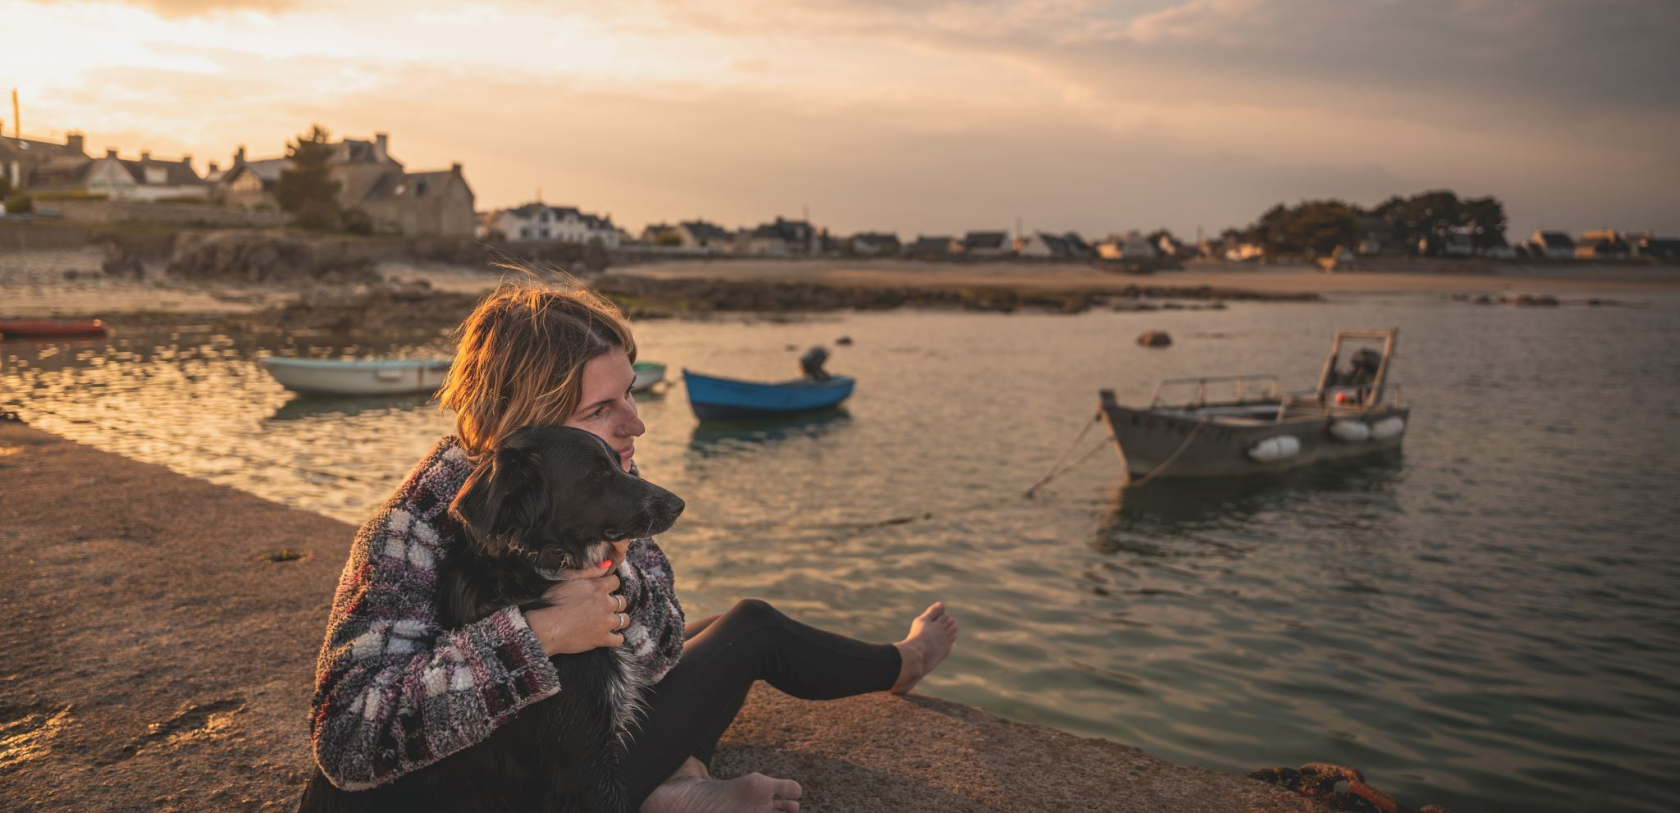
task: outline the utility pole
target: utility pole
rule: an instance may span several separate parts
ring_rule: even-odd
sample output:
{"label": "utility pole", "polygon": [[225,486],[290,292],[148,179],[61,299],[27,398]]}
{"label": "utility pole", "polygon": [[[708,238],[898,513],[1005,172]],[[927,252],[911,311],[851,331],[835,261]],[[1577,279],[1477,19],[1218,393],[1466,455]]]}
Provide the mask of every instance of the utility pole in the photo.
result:
{"label": "utility pole", "polygon": [[14,125],[14,137],[21,143],[22,139],[21,130],[21,122],[19,102],[17,89],[14,87],[11,92],[11,97],[14,115],[13,121]]}

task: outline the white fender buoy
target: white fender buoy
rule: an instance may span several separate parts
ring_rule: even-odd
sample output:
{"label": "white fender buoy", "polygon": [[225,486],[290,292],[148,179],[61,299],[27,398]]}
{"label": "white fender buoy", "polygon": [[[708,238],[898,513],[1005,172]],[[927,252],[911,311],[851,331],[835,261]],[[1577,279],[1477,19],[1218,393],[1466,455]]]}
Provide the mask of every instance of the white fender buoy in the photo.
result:
{"label": "white fender buoy", "polygon": [[1288,435],[1282,435],[1264,439],[1255,443],[1249,447],[1248,454],[1258,462],[1273,462],[1293,457],[1300,452],[1300,442],[1296,437]]}
{"label": "white fender buoy", "polygon": [[1349,443],[1363,443],[1370,439],[1372,434],[1371,427],[1361,421],[1353,420],[1340,420],[1332,423],[1329,430],[1331,435],[1338,440]]}
{"label": "white fender buoy", "polygon": [[1399,416],[1392,416],[1381,420],[1371,425],[1371,437],[1376,440],[1386,440],[1400,436],[1405,428],[1405,420]]}

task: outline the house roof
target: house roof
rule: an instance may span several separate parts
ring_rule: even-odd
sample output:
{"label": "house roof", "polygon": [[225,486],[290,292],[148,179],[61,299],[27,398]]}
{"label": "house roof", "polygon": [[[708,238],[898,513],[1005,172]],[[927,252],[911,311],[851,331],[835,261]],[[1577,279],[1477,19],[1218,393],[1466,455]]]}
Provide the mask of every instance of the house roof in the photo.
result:
{"label": "house roof", "polygon": [[1567,233],[1554,231],[1541,231],[1538,235],[1542,243],[1548,248],[1573,248],[1575,244],[1573,240]]}
{"label": "house roof", "polygon": [[344,139],[333,145],[335,161],[343,163],[374,163],[379,161],[374,142],[356,139]]}
{"label": "house roof", "polygon": [[65,155],[59,154],[34,167],[26,180],[26,186],[41,188],[79,186],[86,180],[95,162],[85,156]]}
{"label": "house roof", "polygon": [[67,143],[63,144],[16,138],[0,138],[0,160],[42,160],[63,157],[74,158],[80,160],[90,160],[86,154]]}
{"label": "house roof", "polygon": [[1000,248],[1004,247],[1008,239],[1007,233],[1000,231],[970,231],[963,239],[964,246],[968,249],[980,248],[985,249]]}
{"label": "house roof", "polygon": [[730,232],[714,224],[701,220],[679,222],[680,227],[687,230],[695,239],[728,239],[733,236]]}
{"label": "house roof", "polygon": [[1065,255],[1070,253],[1071,246],[1065,237],[1043,232],[1039,232],[1034,235],[1034,238],[1044,243],[1053,255]]}
{"label": "house roof", "polygon": [[178,186],[201,186],[207,184],[196,172],[187,160],[171,161],[154,160],[148,157],[138,160],[115,158],[138,183],[146,183],[149,170],[162,169],[165,173],[163,185]]}
{"label": "house roof", "polygon": [[1086,241],[1076,232],[1068,232],[1061,236],[1073,251],[1079,253],[1091,253],[1093,249],[1090,244]]}
{"label": "house roof", "polygon": [[898,235],[891,233],[885,233],[865,232],[853,235],[852,239],[854,243],[860,242],[869,244],[878,245],[898,244],[899,240]]}
{"label": "house roof", "polygon": [[430,172],[400,173],[393,172],[385,175],[369,190],[365,200],[390,200],[413,199],[436,196],[442,193],[456,176],[453,170],[443,170]]}
{"label": "house roof", "polygon": [[949,236],[923,236],[919,235],[911,247],[913,251],[932,251],[949,252],[953,238]]}

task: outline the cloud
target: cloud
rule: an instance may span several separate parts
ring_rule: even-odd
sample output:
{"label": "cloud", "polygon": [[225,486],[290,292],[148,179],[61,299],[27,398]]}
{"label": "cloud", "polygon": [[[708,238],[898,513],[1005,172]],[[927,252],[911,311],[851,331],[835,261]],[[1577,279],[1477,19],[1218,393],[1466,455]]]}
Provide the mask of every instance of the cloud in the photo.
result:
{"label": "cloud", "polygon": [[[162,17],[174,19],[205,16],[223,12],[241,11],[272,15],[298,8],[299,0],[121,0],[115,4],[126,5],[153,12]],[[59,4],[54,0],[30,0],[44,4]]]}

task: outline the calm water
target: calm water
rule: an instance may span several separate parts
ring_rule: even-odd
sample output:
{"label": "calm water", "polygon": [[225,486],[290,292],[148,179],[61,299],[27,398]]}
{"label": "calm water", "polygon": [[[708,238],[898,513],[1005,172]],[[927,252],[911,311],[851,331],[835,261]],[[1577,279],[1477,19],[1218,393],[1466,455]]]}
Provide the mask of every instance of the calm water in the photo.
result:
{"label": "calm water", "polygon": [[[643,400],[642,471],[688,500],[687,514],[664,540],[691,616],[720,611],[742,596],[764,597],[803,619],[863,637],[891,641],[927,602],[944,597],[965,624],[958,651],[925,690],[1016,718],[1136,745],[1167,759],[1236,772],[1321,759],[1352,765],[1414,805],[1434,801],[1462,811],[1673,810],[1680,783],[1680,503],[1680,298],[1652,296],[1646,309],[1485,309],[1422,297],[1350,300],[1321,305],[1237,305],[1227,311],[1065,316],[889,313],[783,323],[651,322],[637,326],[644,358],[742,377],[786,378],[799,348],[851,335],[829,366],[860,378],[845,413],[775,426],[697,427],[680,388]],[[296,400],[252,364],[252,355],[279,345],[190,332],[84,345],[5,344],[0,394],[37,426],[290,504],[359,523],[450,423],[423,399]],[[1141,402],[1163,376],[1272,372],[1294,387],[1311,385],[1335,327],[1402,327],[1397,375],[1414,410],[1403,456],[1281,478],[1191,485],[1160,483],[1121,494],[1118,458],[1105,450],[1028,501],[1020,494],[1049,468],[1093,414],[1099,385]],[[348,348],[323,336],[295,338],[282,352],[325,355],[440,350],[436,338]],[[1147,351],[1131,341],[1143,329],[1171,330],[1175,345]]]}

